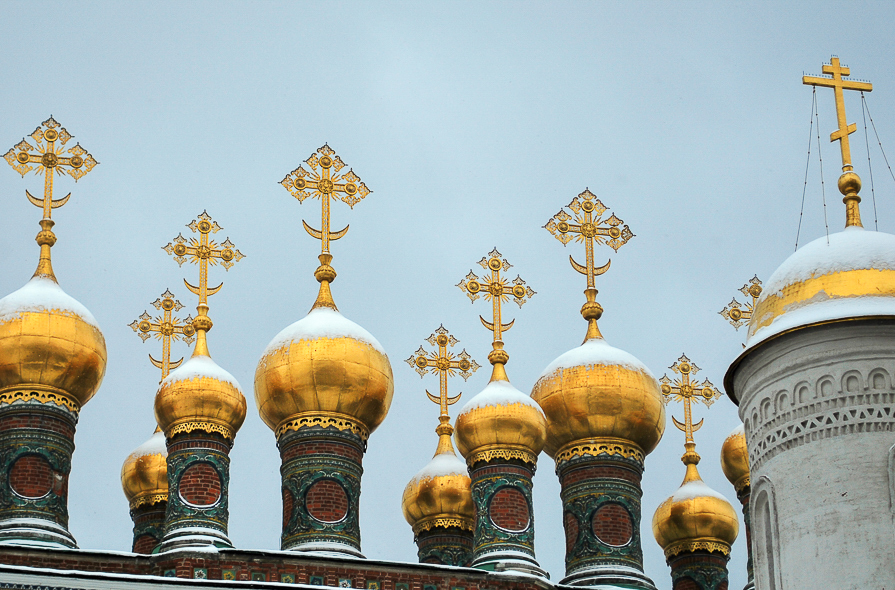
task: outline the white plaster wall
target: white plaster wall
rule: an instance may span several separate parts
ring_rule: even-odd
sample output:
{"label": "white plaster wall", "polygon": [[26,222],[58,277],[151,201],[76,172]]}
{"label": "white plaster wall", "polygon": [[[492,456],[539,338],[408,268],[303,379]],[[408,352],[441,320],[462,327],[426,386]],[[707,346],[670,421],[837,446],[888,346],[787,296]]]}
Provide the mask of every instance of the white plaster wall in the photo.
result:
{"label": "white plaster wall", "polygon": [[[750,453],[753,510],[752,528],[757,590],[825,588],[895,589],[895,526],[889,458],[895,439],[895,322],[881,320],[839,323],[805,329],[768,342],[744,360],[733,377]],[[766,498],[772,521],[769,531],[763,518],[760,497]]]}

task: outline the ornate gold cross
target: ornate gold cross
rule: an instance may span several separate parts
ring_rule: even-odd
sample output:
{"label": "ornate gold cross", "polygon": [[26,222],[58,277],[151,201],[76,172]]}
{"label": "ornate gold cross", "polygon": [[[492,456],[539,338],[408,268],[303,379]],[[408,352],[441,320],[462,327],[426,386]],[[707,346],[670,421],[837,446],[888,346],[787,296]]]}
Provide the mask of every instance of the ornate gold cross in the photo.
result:
{"label": "ornate gold cross", "polygon": [[751,303],[741,304],[734,298],[724,309],[719,312],[737,330],[751,319],[756,303],[762,292],[762,282],[755,276],[739,290],[744,295],[752,299]]}
{"label": "ornate gold cross", "polygon": [[438,353],[429,353],[422,346],[409,358],[405,361],[419,373],[422,379],[427,372],[438,373],[440,378],[440,395],[435,397],[426,390],[427,395],[431,401],[440,405],[441,417],[449,419],[448,406],[457,402],[463,394],[459,393],[452,397],[448,397],[447,380],[449,376],[453,377],[456,370],[465,381],[480,367],[464,349],[456,356],[447,350],[448,346],[452,347],[459,341],[441,325],[426,341],[431,345],[438,347]]}
{"label": "ornate gold cross", "polygon": [[192,324],[192,317],[188,315],[184,320],[173,316],[173,311],[180,311],[184,306],[167,290],[152,304],[157,310],[162,310],[162,314],[154,318],[145,312],[136,320],[129,325],[144,342],[154,333],[157,340],[162,340],[162,360],[157,360],[148,354],[152,364],[162,370],[162,380],[169,375],[170,370],[177,368],[182,363],[183,358],[172,362],[170,358],[171,354],[171,341],[177,341],[181,336],[187,344],[191,344],[195,338],[195,330]]}
{"label": "ornate gold cross", "polygon": [[567,206],[574,213],[574,223],[569,223],[573,216],[562,209],[543,226],[565,246],[574,238],[578,242],[585,242],[586,264],[581,266],[570,254],[569,260],[574,269],[587,277],[586,301],[581,310],[582,315],[588,322],[588,328],[585,340],[601,337],[597,323],[604,310],[596,301],[595,277],[603,274],[610,268],[611,260],[599,268],[595,268],[594,259],[594,245],[605,243],[616,251],[634,236],[626,223],[622,228],[623,221],[614,215],[603,221],[602,216],[608,208],[587,188]]}
{"label": "ornate gold cross", "polygon": [[207,297],[217,293],[222,288],[223,283],[214,288],[208,289],[208,264],[216,265],[219,259],[226,271],[245,256],[233,246],[228,237],[220,246],[208,238],[210,234],[216,233],[222,229],[205,211],[186,226],[193,232],[201,234],[199,239],[192,237],[188,241],[180,234],[171,242],[162,248],[181,266],[189,256],[189,261],[194,264],[198,263],[200,272],[199,281],[199,286],[194,286],[184,279],[184,283],[191,292],[199,296],[199,305],[207,305]]}
{"label": "ornate gold cross", "polygon": [[30,135],[36,145],[32,145],[24,138],[4,155],[7,162],[23,176],[34,168],[36,174],[45,174],[44,195],[42,199],[35,198],[26,189],[26,196],[32,204],[43,209],[43,219],[50,219],[52,210],[65,204],[70,197],[70,193],[65,197],[54,201],[53,192],[54,172],[61,175],[67,173],[77,181],[99,163],[91,155],[78,144],[68,150],[68,155],[64,155],[64,146],[73,137],[51,117],[45,121]]}
{"label": "ornate gold cross", "polygon": [[814,76],[803,75],[803,84],[815,86],[829,87],[834,89],[838,125],[839,129],[831,134],[831,141],[840,140],[841,153],[844,172],[852,169],[848,135],[856,131],[856,124],[847,125],[843,89],[871,92],[872,88],[872,83],[853,80],[844,80],[842,76],[850,76],[850,68],[840,65],[839,57],[831,57],[831,64],[823,64],[822,72],[832,77]]}
{"label": "ornate gold cross", "polygon": [[492,302],[492,322],[488,322],[480,314],[480,320],[486,328],[493,331],[493,341],[499,343],[502,339],[502,332],[511,329],[515,319],[506,324],[502,324],[501,311],[501,305],[512,296],[520,308],[530,298],[536,293],[518,276],[512,280],[512,285],[508,284],[505,278],[500,276],[501,270],[505,271],[512,267],[495,248],[478,262],[484,269],[492,271],[490,279],[486,277],[480,279],[472,271],[456,285],[466,293],[473,303],[481,295]]}
{"label": "ornate gold cross", "polygon": [[830,64],[823,65],[823,73],[832,77],[812,76],[803,76],[803,84],[815,86],[830,87],[834,89],[838,127],[837,131],[833,132],[830,137],[832,142],[838,139],[840,143],[843,173],[838,180],[838,188],[844,196],[843,201],[846,206],[846,227],[853,226],[862,227],[859,208],[860,198],[858,194],[861,187],[861,182],[859,176],[853,172],[848,135],[856,131],[856,124],[847,125],[844,101],[844,89],[872,92],[872,83],[852,80],[845,80],[841,77],[850,75],[849,67],[840,66],[839,57],[832,57]]}
{"label": "ornate gold cross", "polygon": [[280,183],[301,203],[308,197],[321,199],[321,230],[314,229],[303,220],[303,226],[312,237],[321,240],[321,253],[318,257],[321,264],[315,271],[315,277],[321,285],[317,300],[311,308],[326,307],[337,310],[328,285],[336,278],[336,272],[330,265],[332,258],[329,247],[330,240],[338,240],[348,232],[349,226],[335,232],[330,232],[330,198],[337,198],[352,207],[372,192],[350,168],[347,173],[339,174],[345,164],[326,143],[306,160],[311,170],[306,170],[301,165],[286,176]]}
{"label": "ornate gold cross", "polygon": [[700,384],[691,383],[690,376],[701,370],[683,354],[670,368],[675,373],[681,376],[673,381],[665,374],[660,381],[663,400],[666,405],[671,401],[683,402],[684,408],[684,422],[682,423],[672,416],[673,421],[676,427],[685,433],[686,439],[685,443],[694,443],[693,433],[701,427],[703,423],[702,418],[697,424],[693,423],[691,404],[693,400],[702,402],[708,407],[722,394],[707,378]]}

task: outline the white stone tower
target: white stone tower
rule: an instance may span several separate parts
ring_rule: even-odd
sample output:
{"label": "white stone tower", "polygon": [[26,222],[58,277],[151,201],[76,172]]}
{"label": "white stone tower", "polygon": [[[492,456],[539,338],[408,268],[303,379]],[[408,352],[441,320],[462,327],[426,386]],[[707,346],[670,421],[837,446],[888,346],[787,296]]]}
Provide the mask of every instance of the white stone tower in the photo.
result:
{"label": "white stone tower", "polygon": [[847,210],[846,230],[812,241],[787,259],[772,275],[755,307],[744,352],[731,365],[724,380],[728,394],[739,406],[739,414],[744,422],[751,474],[751,525],[756,589],[761,590],[815,588],[895,588],[892,548],[895,537],[895,385],[895,236],[863,229],[858,206],[861,183],[851,164],[848,136],[856,127],[846,123],[842,89],[871,91],[870,84],[842,79],[850,73],[835,57],[822,70],[831,77],[804,77],[805,84],[834,87],[839,127],[830,138],[841,142],[843,172],[838,184]]}

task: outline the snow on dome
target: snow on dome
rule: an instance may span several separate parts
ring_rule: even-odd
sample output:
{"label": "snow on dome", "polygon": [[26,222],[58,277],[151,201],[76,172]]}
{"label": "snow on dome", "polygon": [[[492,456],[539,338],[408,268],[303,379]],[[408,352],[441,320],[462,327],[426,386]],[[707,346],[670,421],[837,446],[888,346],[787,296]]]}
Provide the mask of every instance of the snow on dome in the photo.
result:
{"label": "snow on dome", "polygon": [[516,389],[509,381],[498,380],[489,382],[487,386],[481,392],[466,403],[461,410],[459,414],[465,414],[470,411],[477,408],[501,405],[507,406],[518,403],[536,408],[541,415],[544,416],[543,411],[538,403],[529,396]]}
{"label": "snow on dome", "polygon": [[729,435],[725,440],[726,441],[739,436],[744,436],[744,424],[740,423]]}
{"label": "snow on dome", "polygon": [[[812,279],[838,273],[862,270],[895,271],[895,235],[867,230],[852,225],[843,231],[819,238],[805,245],[787,259],[773,274],[767,282],[756,306],[746,344],[748,349],[773,336],[788,330],[825,321],[857,317],[882,316],[895,316],[895,296],[888,292],[874,294],[874,285],[859,285],[868,292],[851,295],[831,295],[822,290],[810,298],[787,305],[780,311],[770,311],[762,305],[768,298],[784,298],[786,288]],[[771,321],[756,329],[757,323]]]}
{"label": "snow on dome", "polygon": [[17,318],[21,312],[32,312],[51,311],[78,316],[86,322],[99,330],[99,325],[90,311],[79,302],[64,292],[56,282],[48,278],[39,276],[31,279],[25,286],[10,294],[0,300],[0,323]]}
{"label": "snow on dome", "polygon": [[700,497],[713,497],[724,501],[729,504],[731,503],[725,497],[708,486],[701,480],[695,480],[683,484],[671,497],[671,502],[679,502]]}
{"label": "snow on dome", "polygon": [[153,434],[150,438],[135,449],[128,457],[126,462],[134,461],[139,458],[145,456],[160,455],[167,458],[167,449],[165,435],[160,431]]}
{"label": "snow on dome", "polygon": [[242,391],[236,379],[228,372],[218,365],[208,356],[201,355],[192,357],[182,365],[170,373],[165,379],[160,387],[161,389],[166,385],[171,385],[178,382],[191,380],[202,377],[207,377],[222,382],[226,382],[234,386],[237,390]]}
{"label": "snow on dome", "polygon": [[451,451],[438,454],[410,480],[409,485],[426,480],[444,476],[455,475],[468,475],[466,463],[459,458],[452,449]]}
{"label": "snow on dome", "polygon": [[273,352],[294,341],[315,340],[321,338],[334,338],[345,337],[354,339],[368,344],[382,354],[387,354],[377,339],[362,327],[346,318],[340,313],[330,308],[320,307],[311,310],[306,317],[290,325],[277,334],[262,354],[262,358]]}
{"label": "snow on dome", "polygon": [[654,378],[649,369],[630,353],[609,345],[603,338],[591,338],[578,347],[563,354],[551,363],[542,373],[536,382],[551,375],[558,370],[582,366],[620,366],[635,371],[641,371]]}

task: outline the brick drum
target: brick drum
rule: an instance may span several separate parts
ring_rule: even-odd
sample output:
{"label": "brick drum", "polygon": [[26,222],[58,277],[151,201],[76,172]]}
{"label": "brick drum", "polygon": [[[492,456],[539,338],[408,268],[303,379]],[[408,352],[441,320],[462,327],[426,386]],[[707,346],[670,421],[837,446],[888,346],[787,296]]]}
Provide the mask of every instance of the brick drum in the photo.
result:
{"label": "brick drum", "polygon": [[341,521],[348,514],[349,501],[346,491],[337,481],[329,479],[321,479],[313,484],[306,493],[306,504],[308,512],[312,517],[320,521],[329,523]]}
{"label": "brick drum", "polygon": [[284,530],[287,525],[291,517],[293,511],[294,505],[294,499],[292,493],[288,489],[284,488],[282,489],[283,505],[283,524]]}
{"label": "brick drum", "polygon": [[28,498],[39,498],[48,494],[53,488],[54,473],[48,461],[39,455],[24,455],[15,461],[9,472],[9,483],[13,490],[21,496]]}
{"label": "brick drum", "polygon": [[151,535],[146,534],[137,538],[134,543],[133,550],[134,553],[146,554],[150,554],[158,543],[157,539]]}
{"label": "brick drum", "polygon": [[577,518],[572,513],[566,512],[563,521],[564,526],[566,543],[566,551],[567,555],[571,553],[578,538],[579,534],[579,524]]}
{"label": "brick drum", "polygon": [[514,488],[506,487],[497,491],[490,500],[489,511],[490,519],[495,525],[506,530],[516,532],[524,531],[528,526],[530,519],[529,506],[523,493]]}
{"label": "brick drum", "polygon": [[592,531],[602,543],[613,546],[624,546],[631,541],[633,534],[633,524],[630,514],[621,504],[608,503],[601,506],[594,514],[592,521]]}
{"label": "brick drum", "polygon": [[207,463],[195,463],[186,469],[181,476],[179,484],[180,496],[187,502],[195,506],[210,506],[217,502],[221,495],[221,479],[218,473],[212,465]]}

